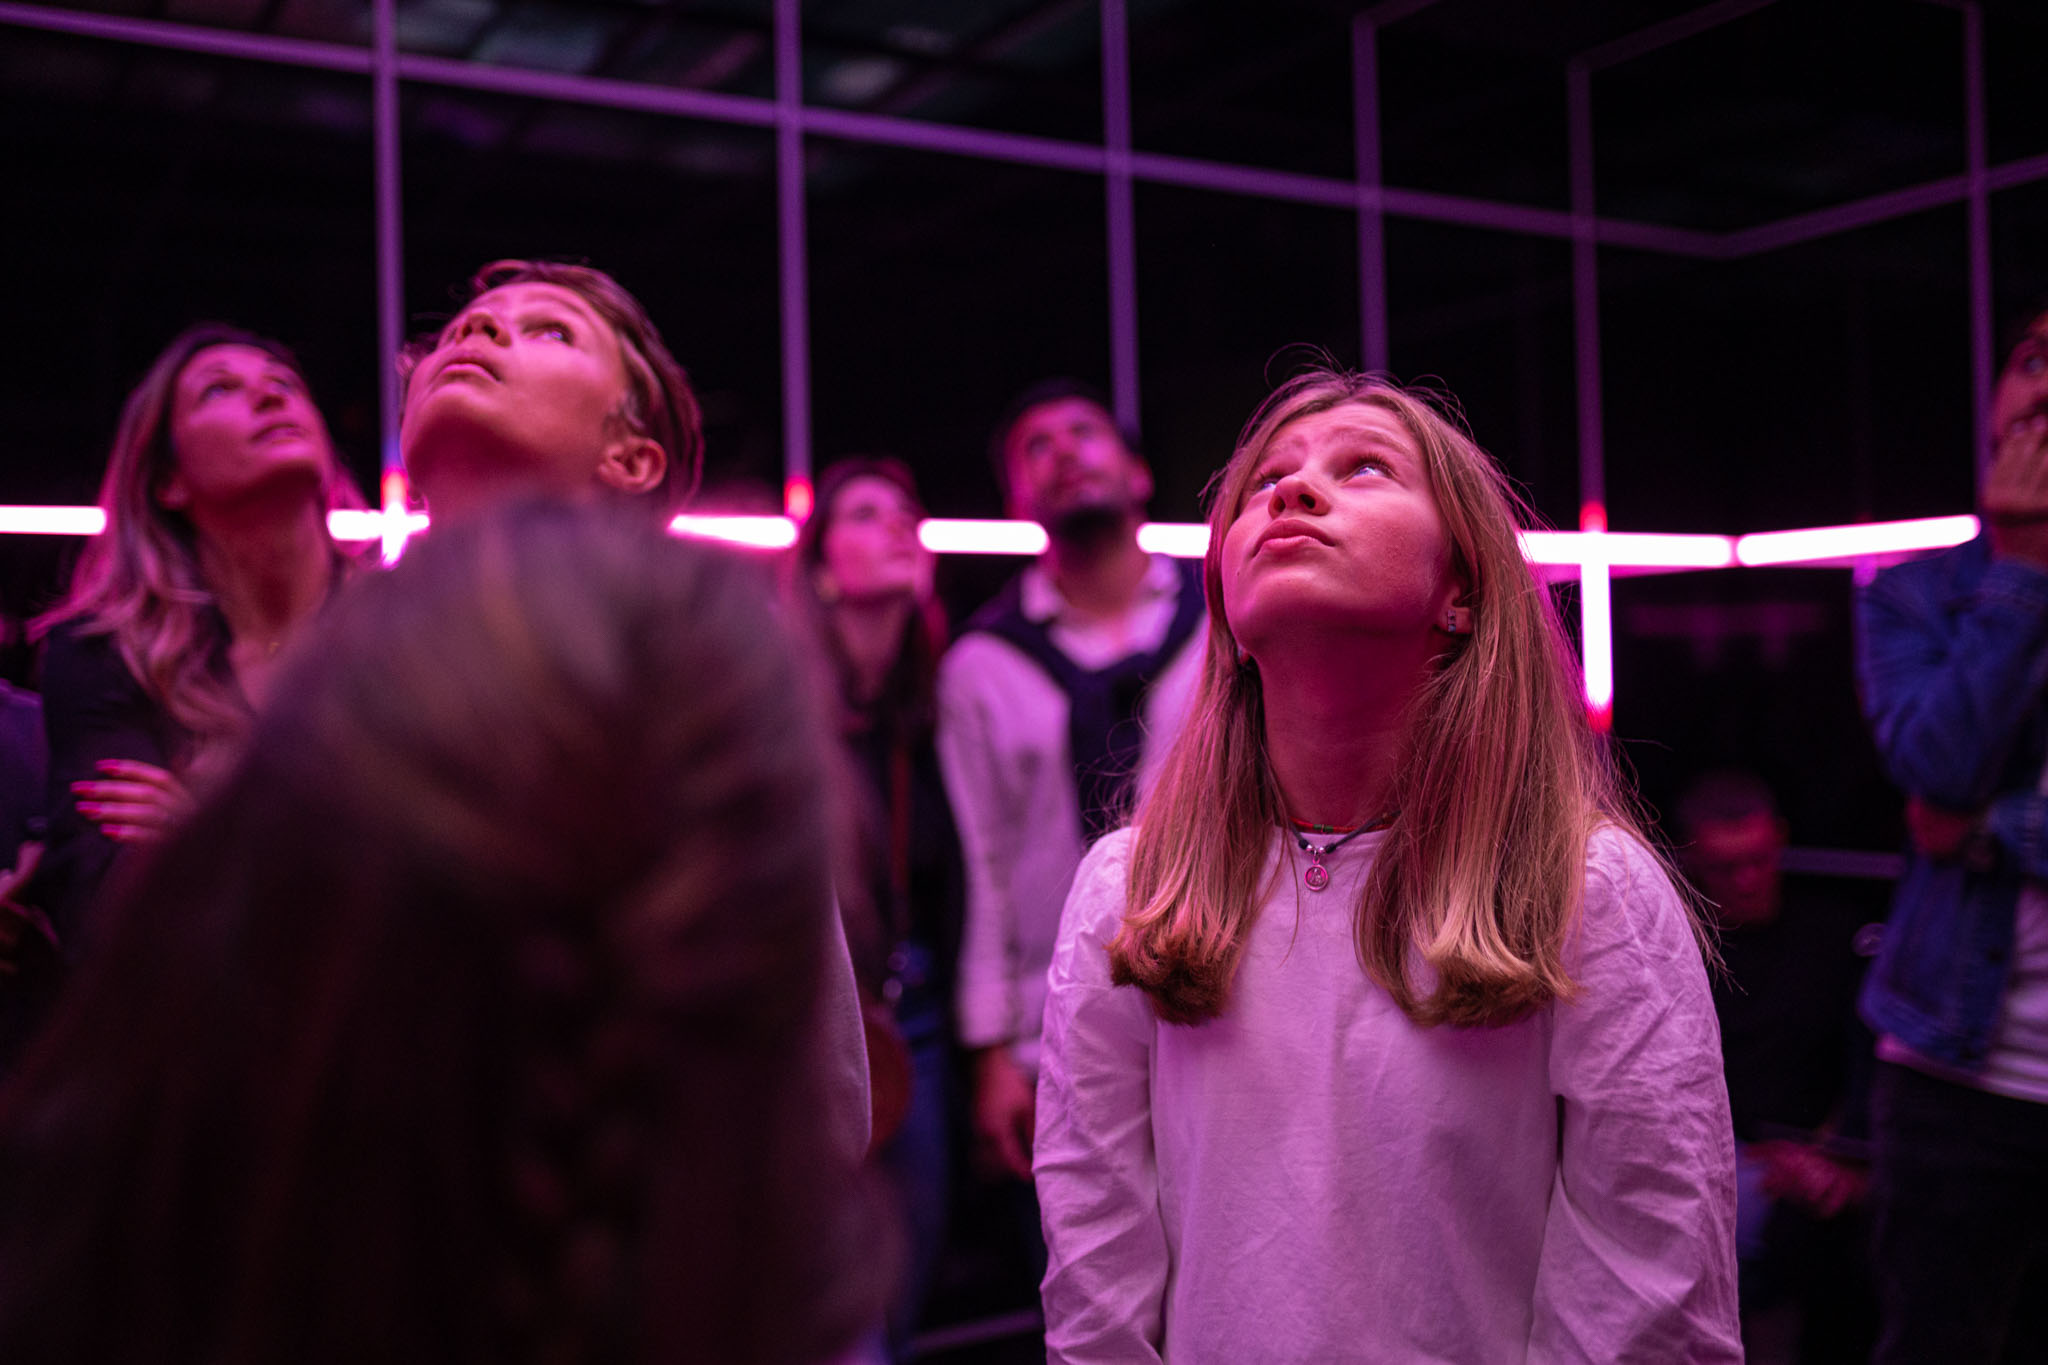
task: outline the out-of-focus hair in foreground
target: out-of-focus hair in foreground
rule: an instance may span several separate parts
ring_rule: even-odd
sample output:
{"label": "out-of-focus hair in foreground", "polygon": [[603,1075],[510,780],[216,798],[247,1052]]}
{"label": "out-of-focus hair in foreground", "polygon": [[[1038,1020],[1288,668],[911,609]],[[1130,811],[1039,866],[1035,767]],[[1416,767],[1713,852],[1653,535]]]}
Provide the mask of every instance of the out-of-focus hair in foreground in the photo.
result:
{"label": "out-of-focus hair in foreground", "polygon": [[812,1037],[831,914],[820,710],[756,576],[717,549],[677,542],[618,512],[534,505],[433,534],[393,572],[356,585],[284,679],[239,766],[111,907],[107,937],[0,1110],[0,1353],[13,1365],[35,1362],[821,1361],[878,1319],[888,1271],[841,1136],[832,1131]]}

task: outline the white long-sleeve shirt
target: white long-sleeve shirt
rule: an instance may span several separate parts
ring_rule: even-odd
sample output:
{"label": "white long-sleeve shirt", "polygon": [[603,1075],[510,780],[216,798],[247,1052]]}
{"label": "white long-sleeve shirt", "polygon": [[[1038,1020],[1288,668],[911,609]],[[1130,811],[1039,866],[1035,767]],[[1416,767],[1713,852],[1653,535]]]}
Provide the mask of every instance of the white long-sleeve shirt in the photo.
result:
{"label": "white long-sleeve shirt", "polygon": [[[1058,684],[1015,646],[990,634],[969,632],[953,644],[939,666],[936,747],[966,861],[967,901],[956,987],[958,1038],[968,1048],[1007,1044],[1015,1061],[1035,1073],[1046,980],[1063,907],[1084,850],[1069,730],[1070,702]],[[1156,555],[1130,612],[1108,621],[1077,615],[1035,564],[1023,571],[1019,604],[1028,618],[1049,623],[1052,642],[1084,669],[1104,668],[1130,655],[1157,649],[1171,629],[1181,580],[1173,560]],[[1206,633],[1199,628],[1148,690],[1144,705],[1145,737],[1137,784],[1144,790],[1181,721],[1197,675]]]}
{"label": "white long-sleeve shirt", "polygon": [[1104,838],[1078,872],[1051,971],[1039,1087],[1036,1175],[1050,1259],[1044,1290],[1049,1361],[1253,1365],[1257,1362],[1740,1362],[1734,1247],[1734,1153],[1716,1020],[1701,957],[1674,889],[1640,844],[1610,829],[1590,841],[1583,912],[1568,962],[1582,993],[1504,1028],[1417,1027],[1362,972],[1351,928],[1356,895],[1382,835],[1365,834],[1331,856],[1325,891],[1303,888],[1304,855],[1275,832],[1276,874],[1246,946],[1226,1013],[1197,1027],[1160,1024],[1140,990],[1110,985],[1105,950],[1124,912],[1130,832]]}

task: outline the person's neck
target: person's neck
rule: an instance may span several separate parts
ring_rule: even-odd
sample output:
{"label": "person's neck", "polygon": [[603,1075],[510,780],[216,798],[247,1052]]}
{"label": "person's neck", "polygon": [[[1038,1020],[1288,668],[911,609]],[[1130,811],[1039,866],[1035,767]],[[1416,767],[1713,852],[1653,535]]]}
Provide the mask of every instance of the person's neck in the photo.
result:
{"label": "person's neck", "polygon": [[1337,635],[1320,637],[1312,629],[1280,646],[1261,651],[1258,663],[1263,696],[1266,749],[1290,817],[1307,823],[1344,829],[1361,827],[1391,815],[1397,768],[1402,759],[1410,703],[1428,673],[1430,656],[1408,650],[1390,650],[1384,638]]}
{"label": "person's neck", "polygon": [[851,669],[856,703],[865,704],[879,696],[900,654],[914,604],[909,596],[900,594],[870,599],[842,599],[831,608],[830,622],[843,655]]}
{"label": "person's neck", "polygon": [[1042,562],[1044,572],[1067,605],[1080,615],[1099,618],[1114,618],[1128,612],[1135,603],[1150,567],[1150,556],[1138,546],[1136,534],[1138,524],[1135,518],[1122,518],[1092,529],[1088,534],[1065,534],[1049,531],[1049,543]]}
{"label": "person's neck", "polygon": [[198,558],[201,575],[213,592],[234,642],[273,650],[321,605],[330,587],[334,564],[320,498],[316,496],[251,501],[235,508],[233,514],[198,519]]}

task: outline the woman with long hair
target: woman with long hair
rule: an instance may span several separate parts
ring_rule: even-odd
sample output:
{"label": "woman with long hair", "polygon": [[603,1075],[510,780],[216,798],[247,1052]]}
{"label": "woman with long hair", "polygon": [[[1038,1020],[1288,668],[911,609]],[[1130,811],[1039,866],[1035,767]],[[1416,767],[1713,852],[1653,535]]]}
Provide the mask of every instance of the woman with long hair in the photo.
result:
{"label": "woman with long hair", "polygon": [[[944,618],[934,590],[932,557],[917,540],[923,510],[910,469],[893,458],[851,458],[834,463],[818,478],[814,509],[799,534],[789,585],[801,619],[808,623],[831,673],[840,731],[862,789],[850,846],[856,855],[839,891],[868,1014],[880,1160],[908,1236],[908,1266],[889,1321],[891,1345],[899,1357],[918,1321],[946,1226],[951,1167],[949,1116],[953,1058],[950,1002],[965,890],[963,857],[933,745],[936,665],[945,643]],[[889,1054],[907,1057],[908,1067],[888,1068]]]}
{"label": "woman with long hair", "polygon": [[435,531],[392,571],[351,584],[278,687],[236,766],[107,905],[106,931],[0,1109],[0,1351],[11,1365],[76,1362],[236,1365],[817,1362],[838,1358],[878,1316],[893,1257],[856,1176],[863,1150],[829,1116],[866,1096],[822,1044],[832,954],[843,954],[830,904],[828,740],[804,672],[753,568],[616,511],[529,504]]}
{"label": "woman with long hair", "polygon": [[1498,467],[1425,397],[1373,377],[1318,370],[1283,385],[1252,418],[1214,488],[1205,576],[1211,623],[1197,699],[1134,826],[1099,842],[1077,876],[1051,973],[1036,1168],[1051,1259],[1044,1290],[1050,1357],[1058,1361],[1458,1360],[1739,1361],[1733,1244],[1733,1149],[1698,922],[1630,814],[1631,805],[1576,695],[1576,674],[1552,601],[1519,552],[1517,501]]}
{"label": "woman with long hair", "polygon": [[37,889],[68,959],[81,951],[87,912],[119,845],[157,840],[187,810],[189,778],[231,752],[266,692],[279,653],[325,602],[349,560],[327,529],[330,509],[361,506],[295,358],[281,343],[217,323],[182,331],[159,355],[124,405],[99,494],[106,529],[86,544],[65,597],[34,628],[45,636],[42,682],[50,760],[49,843]]}

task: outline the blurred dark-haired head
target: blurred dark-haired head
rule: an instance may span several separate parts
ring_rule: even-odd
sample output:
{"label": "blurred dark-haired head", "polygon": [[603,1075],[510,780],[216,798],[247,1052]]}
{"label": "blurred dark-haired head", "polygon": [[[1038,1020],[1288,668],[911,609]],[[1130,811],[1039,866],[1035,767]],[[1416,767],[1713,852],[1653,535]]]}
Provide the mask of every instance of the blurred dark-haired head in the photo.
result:
{"label": "blurred dark-haired head", "polygon": [[524,506],[440,531],[334,605],[322,637],[293,663],[238,768],[110,908],[107,931],[53,1028],[0,1108],[0,1334],[10,1361],[816,1361],[843,1347],[878,1308],[885,1271],[814,1061],[816,1002],[830,930],[827,775],[813,693],[754,571],[606,509]]}
{"label": "blurred dark-haired head", "polygon": [[1051,534],[1088,537],[1100,532],[1118,531],[1140,515],[1154,488],[1135,433],[1118,423],[1106,396],[1089,384],[1071,378],[1055,378],[1034,383],[1012,400],[993,432],[990,459],[1012,517],[1040,522]]}
{"label": "blurred dark-haired head", "polygon": [[[900,726],[909,739],[931,724],[936,665],[946,639],[944,615],[933,588],[933,558],[917,540],[925,512],[912,472],[897,458],[864,456],[837,460],[819,475],[812,514],[802,525],[790,566],[790,589],[800,615],[812,625],[823,654],[831,663],[847,726],[881,723]],[[834,618],[836,612],[894,604],[906,611],[900,649],[879,690],[866,696]]]}

